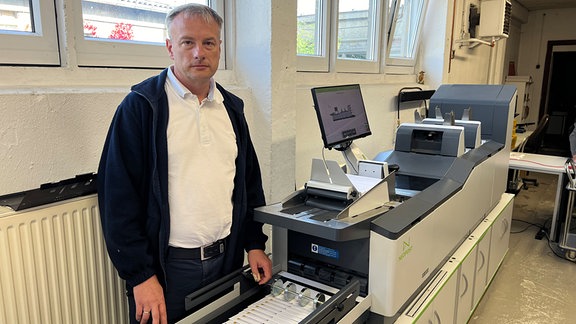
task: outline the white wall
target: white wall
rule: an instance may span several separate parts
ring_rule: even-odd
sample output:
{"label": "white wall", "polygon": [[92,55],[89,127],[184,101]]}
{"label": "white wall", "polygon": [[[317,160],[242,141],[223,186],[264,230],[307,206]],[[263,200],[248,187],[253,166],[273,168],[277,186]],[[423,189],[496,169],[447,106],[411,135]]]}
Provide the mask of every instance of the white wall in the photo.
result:
{"label": "white wall", "polygon": [[518,61],[520,46],[522,25],[528,21],[528,12],[525,8],[515,1],[513,0],[512,3],[512,18],[510,28],[510,36],[507,42],[506,47],[506,51],[505,56],[503,62],[503,71],[504,78],[508,75],[509,69],[509,63],[514,62],[516,71],[516,75],[518,75]]}
{"label": "white wall", "polygon": [[[420,61],[422,62],[422,70],[425,71],[425,83],[429,85],[433,90],[442,84],[444,75],[447,74],[449,60],[449,56],[444,53],[449,53],[451,48],[452,21],[453,6],[449,6],[449,2],[440,0],[430,0],[427,9],[427,18],[424,22],[423,30],[424,32],[419,50]],[[433,19],[437,17],[446,17],[446,20],[442,19]]]}
{"label": "white wall", "polygon": [[[263,171],[265,188],[269,202],[277,201],[309,178],[311,158],[321,156],[322,143],[313,109],[310,88],[317,86],[351,83],[360,83],[374,135],[356,142],[369,158],[375,156],[378,152],[392,148],[396,122],[396,95],[403,86],[415,86],[415,75],[401,76],[397,75],[338,73],[296,73],[294,53],[296,26],[294,1],[238,0],[236,4],[235,54],[231,71],[219,71],[216,77],[219,82],[243,98],[246,103],[246,113]],[[133,84],[159,72],[154,70],[94,69],[71,67],[55,68],[0,67],[0,156],[2,163],[0,170],[0,195],[38,187],[41,183],[56,181],[86,172],[95,172],[107,128],[117,105]],[[416,70],[426,70],[426,82],[423,87],[436,88],[441,82],[482,83],[487,77],[486,67],[481,63],[487,60],[486,49],[470,51],[459,50],[458,55],[466,58],[452,63],[450,74],[445,73],[448,60],[446,50],[450,36],[451,17],[448,13],[454,5],[454,1],[431,0],[424,37],[423,58]],[[412,121],[414,106],[409,106],[401,111],[401,122]],[[327,152],[325,156],[343,162],[339,153]]]}
{"label": "white wall", "polygon": [[444,67],[443,83],[487,84],[502,83],[499,79],[501,76],[500,68],[503,57],[503,51],[498,49],[505,46],[505,40],[497,41],[494,47],[479,43],[459,42],[470,38],[468,32],[469,4],[473,4],[479,7],[481,2],[477,0],[466,0],[464,1],[449,1],[448,8],[449,14],[447,18],[447,37],[448,47],[445,52],[447,60]]}
{"label": "white wall", "polygon": [[536,122],[538,119],[538,112],[540,108],[541,95],[546,54],[548,41],[553,40],[576,40],[576,8],[571,9],[553,10],[537,11],[529,12],[527,23],[522,25],[518,55],[517,70],[518,75],[532,76],[534,82],[530,87],[530,117],[528,121]]}
{"label": "white wall", "polygon": [[113,111],[103,107],[114,107],[125,94],[124,92],[110,92],[103,95],[99,93],[46,93],[12,94],[4,94],[0,96],[1,123],[0,128],[0,158],[2,165],[0,184],[0,194],[36,187],[42,182],[49,182],[83,173],[95,172],[100,154],[100,149],[105,137],[103,125],[109,123]]}
{"label": "white wall", "polygon": [[295,123],[294,92],[294,80],[296,73],[295,62],[296,34],[288,31],[296,31],[296,1],[241,0],[236,2],[236,42],[235,69],[238,81],[251,89],[256,104],[253,111],[254,121],[251,134],[257,148],[269,201],[278,201],[294,190]]}

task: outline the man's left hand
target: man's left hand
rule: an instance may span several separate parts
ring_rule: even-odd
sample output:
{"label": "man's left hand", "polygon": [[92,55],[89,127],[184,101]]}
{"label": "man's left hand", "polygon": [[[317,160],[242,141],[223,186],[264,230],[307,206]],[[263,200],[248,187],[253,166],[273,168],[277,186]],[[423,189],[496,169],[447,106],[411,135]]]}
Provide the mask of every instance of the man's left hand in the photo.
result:
{"label": "man's left hand", "polygon": [[254,278],[260,285],[264,284],[269,281],[272,277],[272,262],[263,250],[256,249],[248,251],[248,261],[253,274]]}

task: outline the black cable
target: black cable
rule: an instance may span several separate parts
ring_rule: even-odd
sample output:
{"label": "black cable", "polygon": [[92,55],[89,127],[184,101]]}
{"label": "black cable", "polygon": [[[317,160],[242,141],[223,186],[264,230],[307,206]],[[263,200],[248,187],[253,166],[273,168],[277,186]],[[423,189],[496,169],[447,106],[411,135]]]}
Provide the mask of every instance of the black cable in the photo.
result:
{"label": "black cable", "polygon": [[513,234],[517,234],[525,232],[528,228],[532,227],[536,227],[540,230],[545,230],[545,229],[544,225],[542,225],[518,219],[512,219],[512,221],[522,222],[528,224],[525,228],[519,231],[512,232],[512,231],[509,233]]}
{"label": "black cable", "polygon": [[571,261],[566,259],[564,255],[562,255],[560,251],[556,251],[563,248],[557,247],[556,249],[555,247],[549,236],[549,229],[545,225],[553,219],[549,218],[542,224],[531,223],[527,221],[516,219],[512,219],[512,221],[516,221],[521,222],[528,224],[528,226],[522,230],[514,232],[509,232],[512,234],[516,234],[521,233],[525,231],[529,228],[533,226],[539,228],[538,236],[540,234],[547,239],[547,245],[554,255],[564,260]]}

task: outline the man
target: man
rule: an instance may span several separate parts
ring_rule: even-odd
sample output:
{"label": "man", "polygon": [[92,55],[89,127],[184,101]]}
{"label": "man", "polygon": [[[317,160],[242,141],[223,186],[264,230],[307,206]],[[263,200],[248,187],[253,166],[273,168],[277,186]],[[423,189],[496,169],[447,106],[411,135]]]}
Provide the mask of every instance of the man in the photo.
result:
{"label": "man", "polygon": [[99,166],[99,203],[103,230],[109,254],[121,277],[126,280],[131,323],[172,323],[185,316],[184,301],[186,295],[230,272],[241,267],[244,259],[243,248],[248,254],[248,260],[256,281],[263,285],[272,277],[271,261],[264,252],[266,237],[262,231],[262,224],[253,221],[253,209],[265,204],[259,166],[244,117],[242,100],[227,91],[214,81],[220,56],[222,18],[208,6],[188,4],[173,9],[166,18],[167,37],[166,47],[174,64],[159,74],[135,86],[119,106],[110,127]]}

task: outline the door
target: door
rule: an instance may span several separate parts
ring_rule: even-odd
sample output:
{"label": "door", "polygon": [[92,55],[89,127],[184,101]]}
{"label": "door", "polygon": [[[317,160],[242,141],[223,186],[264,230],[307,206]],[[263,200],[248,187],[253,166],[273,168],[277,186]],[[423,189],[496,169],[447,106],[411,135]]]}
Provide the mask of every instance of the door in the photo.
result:
{"label": "door", "polygon": [[542,154],[546,154],[562,156],[570,156],[568,136],[576,118],[576,93],[574,79],[576,72],[576,40],[569,40],[567,41],[549,41],[544,74],[544,80],[542,92],[541,103],[540,116],[547,112],[550,116],[549,123],[543,138]]}

